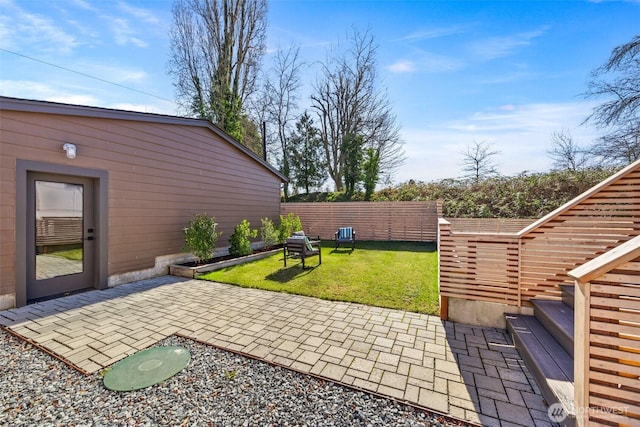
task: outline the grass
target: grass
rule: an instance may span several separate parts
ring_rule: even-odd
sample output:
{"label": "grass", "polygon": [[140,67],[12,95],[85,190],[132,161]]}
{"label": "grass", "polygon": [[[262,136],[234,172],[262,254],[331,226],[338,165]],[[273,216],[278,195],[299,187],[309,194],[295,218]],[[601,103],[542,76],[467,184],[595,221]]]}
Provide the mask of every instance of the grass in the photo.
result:
{"label": "grass", "polygon": [[50,255],[54,255],[60,257],[65,258],[69,260],[76,261],[82,261],[83,257],[83,251],[82,247],[77,249],[61,250],[50,253]]}
{"label": "grass", "polygon": [[[282,251],[264,259],[211,272],[198,277],[200,279],[232,284],[244,287],[298,294],[330,300],[353,302],[377,306],[431,314],[438,314],[437,265],[437,253],[435,244],[429,243],[399,242],[357,242],[355,251],[345,248],[334,250],[333,242],[323,242],[321,267],[302,269],[299,259],[287,259],[287,268],[283,267]],[[306,260],[307,266],[317,266],[318,257],[313,257]]]}

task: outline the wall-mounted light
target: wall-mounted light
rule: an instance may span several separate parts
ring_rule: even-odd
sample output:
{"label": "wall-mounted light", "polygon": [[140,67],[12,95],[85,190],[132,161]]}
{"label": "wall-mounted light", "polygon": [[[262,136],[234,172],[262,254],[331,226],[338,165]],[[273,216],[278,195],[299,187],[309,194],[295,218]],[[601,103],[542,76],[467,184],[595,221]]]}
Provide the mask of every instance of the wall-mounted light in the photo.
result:
{"label": "wall-mounted light", "polygon": [[63,149],[66,153],[67,158],[72,159],[76,158],[76,147],[74,144],[68,143],[63,144]]}

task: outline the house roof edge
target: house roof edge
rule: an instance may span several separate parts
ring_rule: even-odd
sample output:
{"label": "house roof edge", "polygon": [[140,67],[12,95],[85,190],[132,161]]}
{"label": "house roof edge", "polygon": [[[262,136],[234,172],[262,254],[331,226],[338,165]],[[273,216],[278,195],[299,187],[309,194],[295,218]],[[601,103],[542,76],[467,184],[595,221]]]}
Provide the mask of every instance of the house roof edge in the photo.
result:
{"label": "house roof edge", "polygon": [[82,105],[30,99],[0,96],[0,111],[4,110],[76,116],[136,121],[203,127],[207,128],[227,142],[240,150],[274,174],[283,182],[288,182],[287,178],[279,171],[263,159],[208,120],[204,119],[177,116],[155,113],[151,113]]}

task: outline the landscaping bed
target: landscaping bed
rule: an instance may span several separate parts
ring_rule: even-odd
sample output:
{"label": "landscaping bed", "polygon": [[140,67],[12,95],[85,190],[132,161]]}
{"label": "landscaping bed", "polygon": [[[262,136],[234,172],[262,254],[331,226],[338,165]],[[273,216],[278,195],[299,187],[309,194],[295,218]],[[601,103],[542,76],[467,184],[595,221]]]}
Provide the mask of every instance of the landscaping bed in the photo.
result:
{"label": "landscaping bed", "polygon": [[224,255],[198,263],[193,261],[179,264],[173,264],[169,266],[169,274],[174,276],[190,278],[195,278],[201,274],[214,271],[228,267],[249,262],[258,260],[272,255],[282,250],[281,247],[275,247],[273,248],[256,250],[250,255],[240,257],[229,255]]}

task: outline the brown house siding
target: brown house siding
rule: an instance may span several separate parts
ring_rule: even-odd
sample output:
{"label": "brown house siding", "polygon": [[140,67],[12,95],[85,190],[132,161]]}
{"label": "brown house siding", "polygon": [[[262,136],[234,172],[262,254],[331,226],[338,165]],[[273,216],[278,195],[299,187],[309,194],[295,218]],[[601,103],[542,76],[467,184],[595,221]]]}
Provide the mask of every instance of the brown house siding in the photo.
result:
{"label": "brown house siding", "polygon": [[[0,296],[15,293],[16,161],[20,159],[106,171],[108,175],[108,276],[155,267],[155,257],[182,253],[184,245],[182,229],[194,214],[204,212],[215,216],[223,233],[217,247],[226,247],[235,225],[246,217],[256,229],[260,224],[260,218],[269,217],[276,220],[279,214],[281,176],[244,149],[229,141],[207,122],[197,120],[43,103],[34,105],[52,108],[50,113],[11,110],[15,100],[0,98],[0,189],[2,197],[0,212]],[[67,159],[62,148],[64,142],[77,145],[77,158]],[[62,109],[64,114],[55,114],[56,109]]]}

